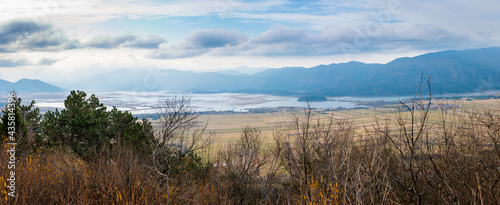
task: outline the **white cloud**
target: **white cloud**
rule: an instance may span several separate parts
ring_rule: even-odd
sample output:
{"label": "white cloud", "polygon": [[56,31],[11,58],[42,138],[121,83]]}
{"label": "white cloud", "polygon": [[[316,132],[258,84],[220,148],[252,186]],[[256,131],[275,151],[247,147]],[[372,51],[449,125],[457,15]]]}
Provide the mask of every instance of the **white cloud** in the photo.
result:
{"label": "white cloud", "polygon": [[31,63],[24,59],[0,59],[0,68],[3,67],[16,67],[30,65]]}
{"label": "white cloud", "polygon": [[118,36],[114,37],[110,36],[101,36],[97,37],[86,43],[85,44],[86,47],[108,49],[115,48],[125,43],[130,42],[135,40],[137,38],[133,35],[128,34],[126,35]]}
{"label": "white cloud", "polygon": [[[202,54],[209,55],[226,55],[230,56],[239,55],[247,55],[254,56],[258,55],[273,56],[298,56],[331,55],[378,52],[384,53],[403,48],[409,50],[433,50],[446,47],[449,48],[455,48],[460,45],[456,42],[465,42],[472,41],[467,36],[459,35],[434,25],[429,25],[410,23],[393,23],[381,25],[375,29],[371,29],[364,27],[341,27],[331,26],[319,33],[310,31],[304,28],[279,25],[273,27],[257,36],[235,44],[221,44],[222,46],[212,47],[206,46],[201,49],[195,49],[189,46],[182,46],[172,47],[165,52],[172,55],[161,56],[157,53],[156,57],[167,57],[171,58],[180,57],[189,57]],[[219,36],[224,36],[222,31],[218,31]],[[182,45],[192,41],[186,40]]]}
{"label": "white cloud", "polygon": [[160,44],[167,43],[167,40],[157,35],[152,35],[145,38],[137,38],[132,41],[129,42],[124,45],[126,47],[138,48],[151,49],[158,48]]}
{"label": "white cloud", "polygon": [[55,51],[59,50],[76,48],[79,44],[78,40],[71,40],[66,37],[62,31],[54,28],[50,25],[39,24],[28,21],[13,21],[0,26],[0,49],[4,51],[13,52],[21,50],[50,50]]}
{"label": "white cloud", "polygon": [[180,58],[196,56],[201,55],[210,51],[218,48],[231,47],[238,45],[248,40],[247,36],[240,34],[234,30],[210,29],[198,29],[191,32],[188,36],[183,42],[176,46],[172,46],[167,48],[163,48],[151,54],[152,57],[157,58]]}
{"label": "white cloud", "polygon": [[247,40],[247,37],[241,34],[234,30],[211,29],[197,29],[190,33],[186,40],[182,43],[180,47],[187,49],[193,49],[214,48],[228,46],[233,46],[241,43]]}
{"label": "white cloud", "polygon": [[[23,71],[15,71],[19,77],[30,72],[45,75],[41,70],[60,73],[66,76],[84,77],[86,72],[97,72],[116,68],[154,66],[165,68],[196,69],[246,66],[274,67],[300,65],[305,66],[339,61],[358,60],[368,62],[387,62],[391,58],[440,50],[500,46],[500,3],[496,0],[460,1],[452,0],[433,1],[375,0],[324,0],[293,3],[285,0],[271,1],[213,0],[177,1],[98,0],[80,1],[34,1],[21,0],[3,2],[0,11],[3,19],[0,23],[0,50],[5,67],[11,71],[17,67],[22,67]],[[164,39],[185,39],[179,43],[168,42]],[[169,20],[181,22],[173,26],[167,24]],[[218,22],[225,25],[213,25]],[[141,28],[152,28],[146,31]]]}

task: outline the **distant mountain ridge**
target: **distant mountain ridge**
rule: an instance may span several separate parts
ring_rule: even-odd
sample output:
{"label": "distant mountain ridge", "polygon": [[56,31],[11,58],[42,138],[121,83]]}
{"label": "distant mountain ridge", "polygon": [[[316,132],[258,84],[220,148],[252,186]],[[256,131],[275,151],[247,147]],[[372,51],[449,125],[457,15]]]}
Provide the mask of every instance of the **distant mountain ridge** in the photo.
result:
{"label": "distant mountain ridge", "polygon": [[473,49],[460,51],[445,51],[426,54],[410,58],[399,58],[386,64],[369,64],[358,62],[353,62],[315,66],[310,68],[298,67],[289,67],[277,69],[269,69],[253,74],[240,74],[234,71],[197,73],[190,71],[182,71],[170,69],[154,71],[146,70],[132,70],[124,69],[86,79],[76,83],[77,89],[93,89],[131,91],[157,91],[161,90],[178,91],[213,92],[233,92],[290,95],[361,96],[391,96],[415,94],[418,90],[422,73],[426,76],[431,76],[431,82],[433,93],[456,93],[473,92],[489,90],[500,90],[500,48]]}
{"label": "distant mountain ridge", "polygon": [[21,79],[18,81],[13,83],[8,81],[2,80],[0,78],[0,92],[3,93],[10,92],[14,89],[16,92],[21,93],[26,93],[47,92],[60,92],[64,91],[63,89],[53,85],[44,82],[39,80],[33,79]]}

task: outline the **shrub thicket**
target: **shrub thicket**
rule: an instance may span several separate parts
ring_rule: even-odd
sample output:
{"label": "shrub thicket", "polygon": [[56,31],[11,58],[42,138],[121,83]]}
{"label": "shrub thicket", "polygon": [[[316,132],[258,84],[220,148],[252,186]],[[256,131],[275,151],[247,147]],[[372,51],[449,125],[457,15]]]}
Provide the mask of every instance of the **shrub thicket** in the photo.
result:
{"label": "shrub thicket", "polygon": [[16,199],[6,195],[7,163],[7,152],[1,152],[0,203],[5,204],[364,204],[500,204],[500,118],[498,110],[481,111],[465,106],[461,108],[435,103],[440,108],[431,110],[431,100],[424,100],[417,96],[409,102],[400,102],[400,111],[393,115],[376,116],[370,126],[357,128],[351,120],[322,116],[309,106],[300,114],[294,111],[292,119],[287,119],[284,126],[276,128],[273,134],[274,143],[266,144],[260,131],[250,127],[243,128],[241,136],[222,148],[214,159],[203,159],[197,153],[210,144],[213,134],[206,131],[206,126],[197,122],[198,115],[189,104],[189,98],[183,97],[166,100],[159,107],[158,124],[153,127],[147,120],[140,122],[128,113],[113,109],[109,112],[93,95],[89,98],[82,92],[72,92],[65,103],[66,110],[45,113],[41,123],[37,123],[39,118],[35,107],[20,107],[19,112],[37,114],[20,122],[25,132],[39,132],[36,126],[41,125],[40,141],[44,142],[30,148],[28,154],[19,157],[16,173],[17,182]]}

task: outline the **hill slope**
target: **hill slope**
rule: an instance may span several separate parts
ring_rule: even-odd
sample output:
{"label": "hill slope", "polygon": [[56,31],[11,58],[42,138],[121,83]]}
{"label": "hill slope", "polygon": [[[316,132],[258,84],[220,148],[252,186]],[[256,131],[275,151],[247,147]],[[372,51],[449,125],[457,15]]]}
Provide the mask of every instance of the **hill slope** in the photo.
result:
{"label": "hill slope", "polygon": [[47,92],[60,92],[64,91],[64,90],[60,88],[42,81],[33,79],[22,79],[14,83],[8,81],[2,80],[0,80],[0,93],[5,93],[10,92],[14,89],[16,92],[21,93],[26,93]]}
{"label": "hill slope", "polygon": [[112,72],[108,74],[86,79],[77,84],[83,88],[87,88],[91,84],[93,89],[140,91],[155,91],[159,90],[182,91],[196,90],[203,91],[262,93],[282,93],[286,94],[303,93],[333,96],[388,96],[413,94],[417,92],[422,73],[426,76],[431,76],[432,89],[434,93],[458,93],[500,89],[500,48],[486,48],[460,51],[446,51],[427,54],[411,58],[400,58],[386,64],[369,64],[354,62],[316,66],[311,68],[295,67],[290,67],[278,69],[270,69],[250,75],[234,75],[214,72],[198,73],[189,71],[169,70],[150,71],[142,70],[121,70]]}

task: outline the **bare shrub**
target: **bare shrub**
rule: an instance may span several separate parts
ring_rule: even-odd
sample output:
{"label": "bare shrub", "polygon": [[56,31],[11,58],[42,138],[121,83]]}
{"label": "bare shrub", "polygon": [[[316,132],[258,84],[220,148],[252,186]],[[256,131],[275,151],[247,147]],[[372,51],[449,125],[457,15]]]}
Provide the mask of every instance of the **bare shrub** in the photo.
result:
{"label": "bare shrub", "polygon": [[189,186],[187,179],[191,177],[203,179],[208,171],[208,167],[202,161],[196,152],[210,145],[216,132],[211,132],[207,131],[207,123],[200,122],[198,119],[199,115],[191,105],[189,96],[177,96],[161,101],[157,106],[158,123],[155,127],[155,137],[150,144],[151,148],[150,166],[149,167],[152,171],[161,176],[160,185],[166,185],[166,190],[171,191],[170,185],[173,183],[180,183],[175,186]]}

